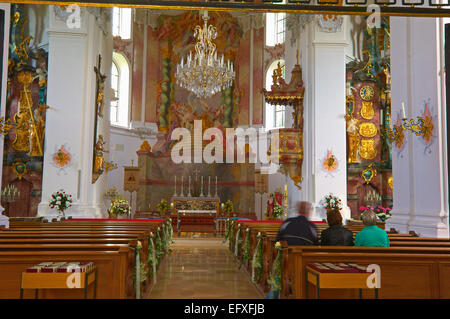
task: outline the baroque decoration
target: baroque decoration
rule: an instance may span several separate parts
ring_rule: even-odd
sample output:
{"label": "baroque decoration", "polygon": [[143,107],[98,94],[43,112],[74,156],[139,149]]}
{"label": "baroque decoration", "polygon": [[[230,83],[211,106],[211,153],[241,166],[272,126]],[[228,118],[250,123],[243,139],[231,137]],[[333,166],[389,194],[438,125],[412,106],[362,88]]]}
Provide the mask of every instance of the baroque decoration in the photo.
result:
{"label": "baroque decoration", "polygon": [[366,184],[369,184],[372,180],[377,174],[377,171],[372,163],[362,170],[361,175],[361,176]]}
{"label": "baroque decoration", "polygon": [[271,87],[271,91],[266,91],[263,87],[263,92],[266,102],[272,105],[291,105],[295,111],[292,113],[293,119],[293,128],[277,129],[271,132],[279,134],[278,159],[272,159],[272,161],[277,160],[286,174],[290,176],[297,188],[301,189],[300,184],[302,180],[303,146],[303,101],[305,88],[303,87],[302,70],[298,62],[298,57],[299,53],[297,50],[297,63],[294,67],[291,73],[291,81],[287,84],[282,76],[282,67],[278,62],[278,68],[274,70],[272,77],[273,83]]}
{"label": "baroque decoration", "polygon": [[[59,169],[58,173],[59,175],[59,171],[63,170],[64,172],[64,169],[70,166],[72,158],[72,154],[66,149],[65,145],[61,145],[52,156],[52,162],[54,166],[55,166]],[[57,148],[57,146],[54,147]]]}
{"label": "baroque decoration", "polygon": [[218,35],[216,27],[207,24],[209,19],[208,12],[204,11],[202,18],[204,22],[203,27],[197,25],[194,30],[194,36],[197,40],[193,57],[191,51],[187,57],[185,62],[183,57],[177,67],[175,75],[178,85],[192,92],[198,97],[203,98],[207,98],[231,86],[235,77],[233,62],[228,61],[225,63],[223,54],[218,59],[217,54],[216,45],[213,41]]}
{"label": "baroque decoration", "polygon": [[333,153],[331,153],[333,152],[329,150],[328,149],[327,154],[323,160],[322,161],[322,167],[326,172],[331,173],[336,172],[337,168],[338,170],[339,163],[337,159]]}

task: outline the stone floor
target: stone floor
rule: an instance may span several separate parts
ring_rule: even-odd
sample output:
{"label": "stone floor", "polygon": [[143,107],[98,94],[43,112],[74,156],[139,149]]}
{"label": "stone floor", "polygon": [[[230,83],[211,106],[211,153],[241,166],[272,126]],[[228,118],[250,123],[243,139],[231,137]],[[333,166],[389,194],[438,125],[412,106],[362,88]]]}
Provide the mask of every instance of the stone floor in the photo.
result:
{"label": "stone floor", "polygon": [[174,238],[175,243],[171,245],[172,252],[165,259],[161,265],[158,273],[157,282],[148,298],[163,299],[196,298],[223,299],[228,298],[232,299],[259,298],[264,298],[251,282],[249,277],[243,270],[239,270],[236,262],[222,238]]}

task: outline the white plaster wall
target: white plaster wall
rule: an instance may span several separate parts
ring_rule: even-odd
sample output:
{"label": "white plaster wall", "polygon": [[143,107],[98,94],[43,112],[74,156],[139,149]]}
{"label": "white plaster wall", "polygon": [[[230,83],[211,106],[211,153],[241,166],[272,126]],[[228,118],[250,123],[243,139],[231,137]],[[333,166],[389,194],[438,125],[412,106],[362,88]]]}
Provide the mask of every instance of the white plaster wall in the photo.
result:
{"label": "white plaster wall", "polygon": [[[123,190],[124,180],[124,166],[131,166],[133,159],[133,165],[138,166],[138,157],[136,152],[140,149],[140,147],[144,140],[131,133],[128,129],[111,126],[110,129],[110,150],[109,159],[118,164],[118,169],[108,172],[108,189],[114,187],[130,202],[130,192]],[[136,209],[136,200],[137,194],[135,191],[132,195],[132,209],[134,213]],[[156,138],[150,138],[146,139],[152,148],[156,142]]]}
{"label": "white plaster wall", "polygon": [[448,237],[448,200],[446,155],[445,101],[443,92],[446,88],[443,79],[443,64],[442,51],[443,26],[440,19],[430,18],[397,18],[391,18],[392,107],[394,120],[400,111],[401,103],[405,103],[408,118],[415,118],[423,114],[425,102],[428,102],[435,126],[434,139],[431,145],[427,148],[423,139],[410,133],[406,133],[406,142],[405,149],[400,152],[393,147],[394,208],[387,227],[394,227],[403,232],[413,230],[424,236],[433,236]]}

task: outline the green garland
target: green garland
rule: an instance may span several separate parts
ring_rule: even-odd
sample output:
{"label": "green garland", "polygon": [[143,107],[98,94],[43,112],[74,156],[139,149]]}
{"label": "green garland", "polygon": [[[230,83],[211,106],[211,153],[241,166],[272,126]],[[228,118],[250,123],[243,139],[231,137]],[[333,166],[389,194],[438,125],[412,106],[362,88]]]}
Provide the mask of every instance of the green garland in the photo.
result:
{"label": "green garland", "polygon": [[234,235],[234,221],[231,221],[229,235],[229,250],[232,251]]}
{"label": "green garland", "polygon": [[238,257],[239,247],[242,242],[241,236],[241,224],[238,225],[238,230],[236,234],[235,244],[234,249],[234,254],[237,258]]}
{"label": "green garland", "polygon": [[167,222],[168,228],[168,232],[169,242],[170,244],[174,243],[172,239],[173,237],[173,233],[172,220],[170,217]]}
{"label": "green garland", "polygon": [[225,232],[225,237],[223,243],[224,243],[229,239],[230,225],[230,219],[226,219]]}
{"label": "green garland", "polygon": [[253,255],[252,264],[252,282],[256,283],[257,282],[261,279],[261,276],[263,268],[263,258],[262,241],[262,237],[261,233],[258,233],[257,238],[258,239],[255,251]]}
{"label": "green garland", "polygon": [[244,242],[243,247],[243,255],[241,263],[239,267],[239,270],[243,264],[248,262],[248,261],[250,258],[250,230],[248,227],[246,230]]}
{"label": "green garland", "polygon": [[[142,245],[140,241],[138,241],[134,253],[135,263],[133,275],[133,282],[134,286],[136,289],[136,298],[140,300],[141,284],[146,280],[147,274],[147,270],[144,263],[140,262],[140,255],[139,251],[142,249]],[[138,268],[139,266],[139,271],[140,279],[138,285],[137,282],[137,274]]]}
{"label": "green garland", "polygon": [[161,226],[162,228],[162,233],[163,247],[163,251],[166,252],[168,251],[169,244],[168,243],[168,237],[166,228],[166,224],[163,223]]}
{"label": "green garland", "polygon": [[156,281],[156,269],[157,263],[155,249],[154,241],[153,240],[154,236],[153,232],[151,232],[148,238],[148,260],[147,260],[149,272],[149,277],[152,277],[154,284]]}
{"label": "green garland", "polygon": [[157,264],[159,267],[163,253],[163,245],[160,234],[160,228],[159,226],[156,232],[156,250]]}
{"label": "green garland", "polygon": [[275,245],[275,249],[278,251],[277,256],[273,264],[271,273],[270,273],[268,281],[267,281],[271,288],[274,292],[280,292],[282,287],[282,271],[281,267],[282,251],[281,244],[282,243],[278,242]]}

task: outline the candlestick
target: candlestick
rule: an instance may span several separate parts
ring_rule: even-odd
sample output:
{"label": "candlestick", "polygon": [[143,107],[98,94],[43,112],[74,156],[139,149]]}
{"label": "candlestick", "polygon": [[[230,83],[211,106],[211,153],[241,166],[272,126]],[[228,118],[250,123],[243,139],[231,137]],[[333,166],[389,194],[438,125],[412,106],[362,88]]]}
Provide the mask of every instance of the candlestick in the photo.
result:
{"label": "candlestick", "polygon": [[181,191],[181,192],[180,196],[183,197],[184,196],[183,192],[184,176],[182,176]]}
{"label": "candlestick", "polygon": [[188,191],[188,197],[191,197],[190,189],[191,177],[189,174],[189,178]]}
{"label": "candlestick", "polygon": [[405,111],[404,102],[402,102],[403,119],[404,117],[406,120],[406,115]]}
{"label": "candlestick", "polygon": [[177,189],[177,178],[175,174],[174,190],[174,196],[177,196],[176,187]]}
{"label": "candlestick", "polygon": [[210,190],[210,183],[211,179],[209,178],[212,176],[207,176],[209,177],[208,181],[209,179],[208,186],[208,197],[211,197]]}
{"label": "candlestick", "polygon": [[215,197],[219,196],[217,194],[217,176],[215,176],[215,183],[216,181],[215,186]]}
{"label": "candlestick", "polygon": [[203,192],[203,176],[201,176],[201,190],[200,197],[204,197]]}

